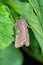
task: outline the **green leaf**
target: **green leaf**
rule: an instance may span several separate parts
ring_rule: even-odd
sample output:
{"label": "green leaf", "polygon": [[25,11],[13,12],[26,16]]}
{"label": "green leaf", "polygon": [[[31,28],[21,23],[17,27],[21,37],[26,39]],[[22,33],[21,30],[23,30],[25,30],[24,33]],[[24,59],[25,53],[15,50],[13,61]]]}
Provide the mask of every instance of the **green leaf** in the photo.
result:
{"label": "green leaf", "polygon": [[[43,53],[43,31],[40,23],[41,23],[40,19],[38,18],[34,12],[32,7],[30,3],[24,2],[26,3],[22,2],[18,1],[20,0],[11,0],[7,1],[7,4],[10,6],[18,13],[27,20],[27,21],[30,26],[30,27],[34,33],[35,36],[39,43],[42,50]],[[15,5],[16,5],[16,6],[15,7]]]}
{"label": "green leaf", "polygon": [[10,12],[8,12],[7,7],[8,6],[5,7],[4,5],[0,5],[0,49],[2,49],[8,46],[10,45],[8,44],[12,44],[14,32],[13,31],[13,21],[10,15]]}
{"label": "green leaf", "polygon": [[10,10],[10,12],[12,16],[15,21],[16,23],[16,21],[20,15],[15,11],[14,12],[13,8],[9,8]]}
{"label": "green leaf", "polygon": [[38,0],[39,5],[43,6],[43,0]]}
{"label": "green leaf", "polygon": [[31,52],[36,54],[39,53],[37,54],[41,53],[41,51],[40,46],[33,33],[31,29],[29,29],[30,41],[30,47],[29,47]]}
{"label": "green leaf", "polygon": [[38,2],[37,0],[28,0],[33,8],[35,12],[39,19],[40,17],[41,19],[41,15]]}
{"label": "green leaf", "polygon": [[0,65],[21,65],[23,60],[23,58],[21,52],[12,45],[9,46],[3,50],[0,50]]}
{"label": "green leaf", "polygon": [[41,21],[42,24],[42,28],[43,26],[43,0],[38,0],[40,10],[41,14],[41,18],[42,22]]}

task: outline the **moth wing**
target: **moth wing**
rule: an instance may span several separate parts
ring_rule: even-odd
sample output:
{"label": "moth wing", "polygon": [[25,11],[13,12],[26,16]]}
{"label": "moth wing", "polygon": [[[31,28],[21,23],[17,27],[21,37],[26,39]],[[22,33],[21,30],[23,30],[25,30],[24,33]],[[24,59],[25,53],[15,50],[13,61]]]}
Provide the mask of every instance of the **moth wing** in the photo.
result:
{"label": "moth wing", "polygon": [[23,46],[24,45],[23,42],[24,44],[23,38],[19,29],[18,31],[17,29],[16,34],[15,43],[15,47],[18,48]]}

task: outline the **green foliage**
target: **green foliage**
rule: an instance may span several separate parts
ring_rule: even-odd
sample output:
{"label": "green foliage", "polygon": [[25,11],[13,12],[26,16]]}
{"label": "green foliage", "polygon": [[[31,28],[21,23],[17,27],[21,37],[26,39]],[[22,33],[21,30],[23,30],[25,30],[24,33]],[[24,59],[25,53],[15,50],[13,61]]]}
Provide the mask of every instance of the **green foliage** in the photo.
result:
{"label": "green foliage", "polygon": [[12,45],[11,45],[6,48],[2,50],[0,50],[0,65],[21,65],[22,63],[22,59],[23,61],[22,56],[22,55],[18,49],[17,49]]}
{"label": "green foliage", "polygon": [[[30,44],[29,48],[23,47],[23,50],[28,53],[35,58],[40,61],[43,62],[43,0],[0,0],[0,49],[2,49],[4,50],[0,50],[0,61],[1,65],[7,65],[8,62],[8,65],[21,65],[22,61],[22,56],[20,51],[19,53],[19,50],[13,47],[15,46],[9,44],[13,44],[11,43],[14,42],[15,38],[15,34],[16,30],[15,19],[16,21],[19,17],[20,16],[26,19],[26,21],[30,29],[29,30],[30,40]],[[6,47],[8,48],[5,48]]]}
{"label": "green foliage", "polygon": [[11,17],[10,16],[10,12],[8,12],[6,7],[4,5],[0,5],[0,49],[2,49],[6,47],[7,46],[12,43],[13,39],[14,32],[13,31],[13,21]]}
{"label": "green foliage", "polygon": [[42,26],[43,28],[43,0],[38,0],[39,4],[39,8],[41,13],[41,18],[42,22],[41,20]]}
{"label": "green foliage", "polygon": [[[9,6],[11,6],[16,12],[19,13],[22,17],[24,17],[27,21],[30,26],[30,28],[33,30],[35,36],[35,35],[39,43],[43,53],[43,30],[42,30],[41,22],[39,18],[37,15],[35,15],[34,11],[33,11],[33,8],[31,7],[30,3],[27,3],[27,2],[24,3],[24,2],[21,2],[19,0],[14,0],[15,1],[11,0],[11,1],[9,0],[7,3],[8,3]],[[37,12],[37,8],[35,9],[35,7],[34,8],[36,12],[36,14],[40,12]],[[32,2],[32,5],[35,2],[31,1]],[[16,6],[15,5],[16,5]],[[34,5],[35,6],[35,5]],[[38,6],[37,6],[38,7]],[[40,41],[41,40],[41,41]]]}

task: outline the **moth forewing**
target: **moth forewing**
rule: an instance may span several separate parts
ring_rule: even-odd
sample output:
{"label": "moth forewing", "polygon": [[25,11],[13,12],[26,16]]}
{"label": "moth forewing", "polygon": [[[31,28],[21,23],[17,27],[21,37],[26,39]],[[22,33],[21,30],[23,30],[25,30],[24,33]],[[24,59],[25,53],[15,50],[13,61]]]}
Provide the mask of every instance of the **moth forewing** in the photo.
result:
{"label": "moth forewing", "polygon": [[29,36],[27,27],[27,23],[26,23],[25,19],[21,18],[20,19],[16,21],[17,28],[16,32],[15,45],[16,48],[22,47],[24,45],[29,46]]}

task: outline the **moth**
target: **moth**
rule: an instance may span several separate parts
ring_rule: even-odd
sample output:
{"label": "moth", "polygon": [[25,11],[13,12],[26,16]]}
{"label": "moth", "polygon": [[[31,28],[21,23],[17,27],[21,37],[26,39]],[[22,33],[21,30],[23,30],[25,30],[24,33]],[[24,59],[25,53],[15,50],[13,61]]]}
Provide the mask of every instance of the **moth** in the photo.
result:
{"label": "moth", "polygon": [[22,45],[29,46],[29,36],[28,31],[27,24],[25,19],[21,17],[22,18],[19,18],[16,22],[17,29],[16,32],[15,43],[15,47],[18,48],[24,46]]}

